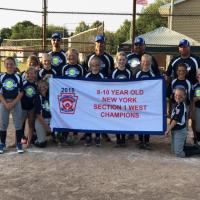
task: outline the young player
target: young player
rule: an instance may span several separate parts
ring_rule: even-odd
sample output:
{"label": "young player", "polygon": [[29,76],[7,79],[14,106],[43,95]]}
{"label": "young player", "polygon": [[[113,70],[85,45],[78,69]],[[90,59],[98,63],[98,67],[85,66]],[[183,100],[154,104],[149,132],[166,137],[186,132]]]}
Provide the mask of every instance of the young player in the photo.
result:
{"label": "young player", "polygon": [[[135,76],[136,80],[138,78],[143,79],[141,78],[146,78],[155,77],[155,75],[152,71],[151,69],[152,57],[148,54],[143,54],[143,56],[141,58],[141,62],[140,71],[137,72]],[[139,148],[146,149],[151,149],[151,146],[149,141],[150,139],[150,135],[148,134],[140,134],[139,137]]]}
{"label": "young player", "polygon": [[[115,68],[116,68],[112,73],[112,79],[130,79],[132,78],[132,74],[130,70],[126,68],[127,60],[125,52],[121,51],[116,54],[116,59]],[[116,146],[122,146],[122,147],[126,146],[126,138],[125,140],[126,135],[124,134],[116,134]]]}
{"label": "young player", "polygon": [[[34,125],[35,113],[34,107],[37,89],[36,80],[36,71],[34,67],[29,67],[26,72],[26,80],[23,81],[23,93],[24,93],[21,100],[22,112],[23,131],[24,133],[25,127],[26,119],[28,119],[28,126],[29,128],[27,146],[28,148],[30,145],[34,129]],[[27,138],[24,135],[25,139]]]}
{"label": "young player", "polygon": [[193,118],[193,122],[191,122],[196,124],[193,124],[193,130],[195,134],[193,134],[197,137],[194,139],[198,140],[196,142],[200,147],[200,122],[199,124],[200,120],[200,69],[198,69],[197,72],[196,78],[198,81],[193,87],[192,91],[193,101],[193,107],[194,111]]}
{"label": "young player", "polygon": [[38,80],[42,80],[40,79],[44,80],[48,81],[48,80],[52,75],[56,75],[56,71],[52,68],[51,63],[51,55],[47,54],[48,53],[43,53],[42,58],[42,60],[43,68],[39,70],[38,75]]}
{"label": "young player", "polygon": [[35,145],[39,147],[46,147],[47,143],[46,139],[46,135],[51,134],[52,134],[54,140],[54,134],[52,133],[49,124],[50,126],[50,121],[51,117],[49,100],[48,89],[48,84],[45,80],[41,80],[39,81],[38,82],[38,87],[39,93],[36,97],[35,104],[35,112],[36,114],[35,127],[37,138],[36,142],[35,140]]}
{"label": "young player", "polygon": [[[101,60],[96,56],[92,58],[90,64],[90,72],[86,74],[85,78],[90,79],[104,79],[104,75],[100,72],[100,68]],[[91,146],[92,142],[92,135],[91,133],[87,133],[86,136],[85,142],[85,146]],[[98,133],[96,133],[96,135],[95,142],[97,147],[101,146],[100,134]]]}
{"label": "young player", "polygon": [[62,72],[62,76],[73,78],[79,78],[84,77],[84,70],[82,66],[83,65],[80,65],[78,60],[79,58],[78,59],[79,54],[77,50],[75,49],[70,49],[66,52],[67,56],[67,63],[64,67],[63,65]]}
{"label": "young player", "polygon": [[7,57],[4,62],[5,68],[6,68],[6,72],[1,75],[0,78],[0,102],[1,100],[0,107],[0,137],[1,141],[0,146],[0,151],[1,155],[4,151],[6,146],[6,139],[7,131],[9,120],[9,114],[12,113],[12,115],[16,132],[16,145],[17,151],[18,153],[22,153],[24,152],[23,147],[21,143],[22,135],[23,137],[21,115],[22,113],[21,104],[20,100],[23,94],[22,89],[22,82],[21,78],[19,74],[15,73],[15,61],[13,57]]}

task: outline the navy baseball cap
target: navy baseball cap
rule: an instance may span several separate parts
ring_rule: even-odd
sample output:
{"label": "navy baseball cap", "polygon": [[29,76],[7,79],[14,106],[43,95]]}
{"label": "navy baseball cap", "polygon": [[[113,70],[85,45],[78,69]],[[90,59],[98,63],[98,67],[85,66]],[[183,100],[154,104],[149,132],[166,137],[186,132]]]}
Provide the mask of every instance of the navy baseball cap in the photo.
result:
{"label": "navy baseball cap", "polygon": [[134,41],[134,44],[143,44],[141,45],[145,44],[145,40],[141,37],[136,37]]}
{"label": "navy baseball cap", "polygon": [[190,46],[190,44],[188,40],[184,39],[182,39],[181,41],[180,39],[179,46],[179,47],[182,46]]}
{"label": "navy baseball cap", "polygon": [[105,37],[102,35],[97,35],[95,38],[95,42],[105,42]]}
{"label": "navy baseball cap", "polygon": [[52,34],[51,38],[53,39],[57,39],[61,40],[62,38],[60,33],[58,32],[56,32]]}

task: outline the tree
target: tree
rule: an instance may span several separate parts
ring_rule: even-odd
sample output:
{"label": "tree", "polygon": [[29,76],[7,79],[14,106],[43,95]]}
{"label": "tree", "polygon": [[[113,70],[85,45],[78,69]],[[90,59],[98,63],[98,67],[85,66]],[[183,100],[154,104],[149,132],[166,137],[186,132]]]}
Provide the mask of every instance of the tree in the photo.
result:
{"label": "tree", "polygon": [[141,14],[137,20],[136,25],[137,29],[136,27],[137,34],[135,35],[139,35],[144,33],[149,32],[157,28],[162,26],[166,27],[167,26],[167,22],[166,18],[161,17],[160,13],[159,12],[159,7],[164,4],[170,1],[168,0],[156,0],[156,2],[152,4],[151,4],[146,8],[143,10],[142,10]]}
{"label": "tree", "polygon": [[98,21],[96,21],[89,27],[91,28],[95,28],[100,26],[103,25],[103,22],[101,22],[97,20]]}
{"label": "tree", "polygon": [[117,50],[117,46],[115,38],[115,33],[107,31],[105,32],[106,44],[106,51],[110,53],[111,54],[116,54]]}
{"label": "tree", "polygon": [[74,35],[75,33],[75,35],[79,33],[83,32],[89,29],[90,28],[89,25],[85,25],[87,24],[83,21],[82,20],[76,28],[75,29]]}
{"label": "tree", "polygon": [[60,26],[56,26],[52,24],[48,26],[48,30],[47,37],[50,38],[52,34],[52,33],[56,32],[60,32],[62,35],[62,37],[69,37],[69,35],[68,30],[64,27]]}
{"label": "tree", "polygon": [[12,27],[11,28],[12,33],[11,35],[11,39],[23,39],[28,38],[26,39],[35,38],[41,38],[41,27],[37,26],[39,25],[34,25],[32,22],[28,21],[22,21],[24,22],[19,22]]}
{"label": "tree", "polygon": [[130,38],[130,34],[131,22],[127,20],[125,20],[118,30],[114,33],[110,32],[105,32],[106,40],[106,49],[109,53],[114,54],[116,54],[118,47],[120,44],[126,41]]}
{"label": "tree", "polygon": [[0,31],[1,35],[0,33],[1,38],[5,39],[9,39],[11,36],[12,32],[10,28],[2,28]]}

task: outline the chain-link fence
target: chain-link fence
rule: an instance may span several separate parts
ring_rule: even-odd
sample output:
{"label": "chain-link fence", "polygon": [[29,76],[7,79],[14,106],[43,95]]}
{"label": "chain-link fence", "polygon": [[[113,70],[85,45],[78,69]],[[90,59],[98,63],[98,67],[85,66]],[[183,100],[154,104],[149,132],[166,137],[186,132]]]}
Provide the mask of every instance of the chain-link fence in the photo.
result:
{"label": "chain-link fence", "polygon": [[[146,43],[146,51],[154,55],[158,60],[158,62],[162,68],[166,68],[167,62],[166,55],[173,55],[178,54],[178,49],[177,47],[180,40],[184,38],[190,41],[192,53],[199,54],[200,50],[200,5],[199,0],[174,0],[173,10],[170,3],[161,6],[157,9],[153,8],[149,10],[145,8],[146,12],[136,13],[136,36],[140,36],[144,38]],[[16,53],[17,57],[24,62],[23,58],[25,58],[33,52],[37,52],[37,53],[42,51],[42,39],[25,39],[21,40],[4,40],[1,47],[1,58]],[[103,33],[103,28],[98,28],[94,31],[88,31],[84,33],[80,33],[79,35],[67,38],[63,38],[62,44],[62,48],[66,50],[70,47],[76,48],[82,53],[89,53],[94,50],[94,40],[95,34],[99,33]],[[119,44],[118,50],[123,50],[127,52],[127,53],[131,51],[132,39],[130,37],[123,41]],[[48,39],[47,50],[51,50],[50,39]],[[127,19],[131,22],[131,13],[127,13]],[[113,45],[113,43],[109,40],[107,40],[107,45]],[[110,13],[112,16],[121,14],[119,13]],[[58,31],[62,33],[64,31],[64,27],[63,30]],[[131,34],[131,26],[130,28],[130,36]],[[149,7],[153,5],[147,6]],[[109,13],[105,14],[108,15]],[[81,22],[81,16],[80,19]]]}

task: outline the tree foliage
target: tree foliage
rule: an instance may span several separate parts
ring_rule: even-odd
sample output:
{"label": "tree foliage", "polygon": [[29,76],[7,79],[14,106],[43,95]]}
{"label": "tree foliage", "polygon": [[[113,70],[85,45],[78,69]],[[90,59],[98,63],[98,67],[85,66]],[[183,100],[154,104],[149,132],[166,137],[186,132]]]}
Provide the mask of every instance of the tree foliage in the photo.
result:
{"label": "tree foliage", "polygon": [[61,33],[62,37],[68,37],[69,36],[68,29],[67,31],[66,27],[58,26],[56,26],[52,24],[48,26],[48,28],[47,37],[50,38],[52,34],[52,33],[57,32]]}
{"label": "tree foliage", "polygon": [[95,28],[100,26],[103,25],[103,22],[101,22],[97,20],[98,21],[96,21],[89,27],[91,28]]}
{"label": "tree foliage", "polygon": [[12,27],[11,28],[12,33],[11,35],[11,39],[23,39],[40,38],[41,36],[41,27],[37,25],[34,25],[32,22],[28,21],[22,21],[24,22],[19,22]]}
{"label": "tree foliage", "polygon": [[9,39],[11,37],[12,31],[10,28],[3,28],[0,30],[1,36],[3,39]]}
{"label": "tree foliage", "polygon": [[146,8],[142,10],[141,14],[137,20],[136,25],[137,35],[143,34],[144,33],[149,32],[157,28],[162,26],[166,27],[167,26],[167,22],[166,18],[161,17],[160,13],[159,12],[159,7],[164,4],[168,2],[168,0],[156,0],[156,2],[152,4],[151,4]]}
{"label": "tree foliage", "polygon": [[83,21],[81,21],[77,27],[76,26],[74,34],[77,34],[87,30],[90,28],[89,25],[85,25],[87,24]]}

